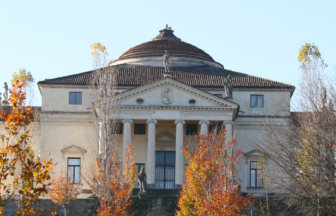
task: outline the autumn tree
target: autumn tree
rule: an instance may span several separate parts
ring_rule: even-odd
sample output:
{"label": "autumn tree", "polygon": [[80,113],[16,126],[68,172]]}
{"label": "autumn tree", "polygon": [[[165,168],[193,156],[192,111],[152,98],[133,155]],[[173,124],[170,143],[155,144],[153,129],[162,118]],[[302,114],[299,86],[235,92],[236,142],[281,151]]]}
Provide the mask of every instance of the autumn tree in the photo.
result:
{"label": "autumn tree", "polygon": [[236,178],[237,173],[236,166],[240,159],[244,151],[237,149],[235,139],[229,145],[225,146],[225,130],[218,133],[203,135],[195,135],[196,145],[192,146],[187,143],[184,149],[184,154],[188,161],[188,165],[186,169],[186,184],[182,186],[181,198],[179,199],[178,206],[180,209],[177,213],[178,216],[187,215],[226,215],[230,216],[239,214],[241,210],[246,208],[254,203],[254,201],[250,202],[252,195],[243,196],[238,185],[239,179]]}
{"label": "autumn tree", "polygon": [[[35,215],[38,211],[45,212],[42,208],[34,208],[33,203],[40,201],[40,196],[45,196],[47,192],[47,187],[51,184],[46,182],[50,179],[50,173],[54,166],[52,160],[43,159],[43,160],[36,156],[30,145],[30,140],[32,139],[30,131],[28,127],[34,119],[33,112],[30,107],[23,107],[24,101],[26,99],[25,94],[22,89],[24,84],[17,80],[16,82],[12,84],[12,89],[9,89],[10,94],[9,103],[11,109],[11,113],[6,113],[2,110],[0,110],[0,118],[5,120],[7,135],[3,135],[2,137],[5,141],[4,145],[0,153],[0,185],[3,190],[3,193],[0,197],[0,214],[2,214],[6,206],[5,200],[13,199],[15,195],[20,194],[20,208],[17,213],[19,215]],[[20,174],[16,174],[17,169],[21,169]]]}
{"label": "autumn tree", "polygon": [[122,153],[119,152],[119,143],[116,135],[120,125],[117,121],[118,107],[115,99],[116,91],[116,86],[115,71],[114,67],[108,66],[108,55],[107,50],[104,44],[98,42],[91,45],[92,53],[94,60],[94,71],[91,78],[91,88],[92,116],[93,128],[95,132],[95,136],[91,137],[91,141],[95,158],[95,163],[91,168],[91,173],[87,175],[86,179],[94,194],[98,199],[101,205],[98,209],[98,215],[120,215],[133,214],[129,208],[131,204],[130,198],[136,177],[136,169],[134,159],[134,151],[132,147],[128,146],[124,149]]}
{"label": "autumn tree", "polygon": [[90,182],[90,186],[92,189],[94,194],[98,199],[101,205],[97,208],[98,216],[106,216],[113,215],[117,216],[126,215],[132,215],[135,213],[131,211],[130,206],[132,205],[132,201],[130,200],[135,181],[137,176],[136,171],[134,149],[128,144],[124,162],[125,164],[124,170],[123,168],[122,161],[115,158],[111,158],[109,165],[109,172],[106,172],[101,165],[98,159],[95,160],[96,164],[92,166],[91,174],[93,178],[92,182]]}
{"label": "autumn tree", "polygon": [[35,81],[31,73],[24,68],[20,68],[22,69],[19,69],[19,72],[15,72],[13,73],[11,83],[13,84],[17,82],[15,81],[18,81],[23,84],[23,89],[26,93],[26,96],[28,100],[29,101],[24,103],[31,105],[33,102],[34,96],[34,91]]}
{"label": "autumn tree", "polygon": [[116,118],[117,114],[116,103],[114,99],[116,92],[116,85],[114,68],[108,66],[108,55],[107,48],[101,43],[97,42],[91,45],[92,52],[91,53],[94,59],[94,71],[91,78],[91,96],[90,100],[92,101],[92,119],[95,135],[90,142],[93,144],[94,153],[100,164],[103,169],[108,169],[108,165],[112,157],[116,158],[120,157],[118,151],[118,150],[115,132],[120,128]]}
{"label": "autumn tree", "polygon": [[336,189],[335,176],[336,166],[335,161],[336,129],[336,120],[334,104],[336,100],[336,94],[335,77],[326,75],[324,71],[327,65],[323,60],[317,45],[306,43],[300,48],[298,59],[300,63],[301,75],[301,81],[296,100],[292,104],[291,108],[293,111],[290,116],[283,116],[282,121],[275,122],[273,118],[266,118],[263,123],[266,127],[262,140],[257,137],[252,138],[256,142],[255,144],[268,159],[271,165],[269,177],[271,182],[269,190],[270,191],[282,194],[274,199],[276,213],[280,215],[331,215],[336,213],[336,207],[334,204],[336,200]]}
{"label": "autumn tree", "polygon": [[20,69],[18,73],[16,72],[13,73],[11,82],[12,84],[12,85],[16,83],[16,81],[18,81],[23,84],[24,87],[30,86],[28,85],[32,82],[34,82],[33,76],[32,76],[31,72],[27,72],[23,67],[22,69]]}
{"label": "autumn tree", "polygon": [[62,206],[64,210],[64,215],[66,216],[67,214],[67,206],[72,202],[76,201],[77,197],[80,193],[79,188],[79,184],[73,184],[71,181],[71,176],[69,176],[63,175],[62,171],[58,179],[53,178],[51,181],[51,189],[49,189],[48,195],[52,200],[55,203]]}

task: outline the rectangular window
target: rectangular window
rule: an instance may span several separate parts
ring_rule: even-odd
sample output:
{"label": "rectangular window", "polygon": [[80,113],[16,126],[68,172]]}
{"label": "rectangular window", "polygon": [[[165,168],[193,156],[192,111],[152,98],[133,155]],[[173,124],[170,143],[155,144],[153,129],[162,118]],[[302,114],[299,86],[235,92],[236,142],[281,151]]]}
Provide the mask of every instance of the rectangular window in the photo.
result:
{"label": "rectangular window", "polygon": [[186,127],[186,135],[190,135],[197,134],[197,124],[187,124]]}
{"label": "rectangular window", "polygon": [[146,134],[146,124],[134,124],[134,134]]}
{"label": "rectangular window", "polygon": [[68,158],[68,176],[72,177],[71,178],[71,183],[78,184],[80,181],[80,162],[81,164],[80,158]]}
{"label": "rectangular window", "polygon": [[82,93],[80,92],[70,92],[69,95],[69,104],[82,104]]}
{"label": "rectangular window", "polygon": [[256,161],[251,161],[250,164],[250,187],[255,188],[261,188],[263,187],[263,183],[261,178],[260,177],[260,170],[258,170],[258,166]]}
{"label": "rectangular window", "polygon": [[222,94],[213,94],[216,96],[222,98]]}
{"label": "rectangular window", "polygon": [[210,125],[210,133],[212,133],[216,131],[216,133],[220,132],[223,126],[223,124],[213,123],[211,124]]}
{"label": "rectangular window", "polygon": [[250,106],[253,107],[263,108],[264,106],[264,100],[263,95],[251,95],[251,101]]}
{"label": "rectangular window", "polygon": [[[143,163],[137,163],[135,164],[136,166],[136,173],[138,174],[141,170],[141,168],[145,168],[145,164]],[[135,185],[136,186],[138,186],[139,185],[138,180],[136,180]]]}
{"label": "rectangular window", "polygon": [[122,123],[113,123],[115,124],[111,124],[111,133],[114,134],[122,134]]}

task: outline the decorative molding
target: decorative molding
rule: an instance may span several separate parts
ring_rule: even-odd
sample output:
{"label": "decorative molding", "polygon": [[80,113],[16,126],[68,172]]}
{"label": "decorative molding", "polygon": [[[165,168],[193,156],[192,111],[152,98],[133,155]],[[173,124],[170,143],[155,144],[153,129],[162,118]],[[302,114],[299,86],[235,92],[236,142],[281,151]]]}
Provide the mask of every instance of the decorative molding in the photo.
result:
{"label": "decorative molding", "polygon": [[[175,149],[175,144],[176,140],[175,136],[165,131],[166,132],[159,133],[161,134],[156,135],[155,140],[157,148],[158,147],[174,147]],[[161,139],[165,137],[169,138],[167,139],[163,139],[163,140]]]}
{"label": "decorative molding", "polygon": [[173,98],[172,89],[168,87],[163,87],[161,90],[161,97],[162,103],[165,103],[163,104],[168,105],[172,103],[173,102]]}
{"label": "decorative molding", "polygon": [[181,119],[176,119],[174,123],[176,124],[180,123],[185,124],[185,121]]}
{"label": "decorative molding", "polygon": [[122,123],[128,123],[132,124],[133,122],[133,120],[129,119],[126,119],[122,120]]}
{"label": "decorative molding", "polygon": [[244,156],[248,156],[254,153],[259,153],[257,154],[262,155],[260,150],[259,149],[255,149],[253,150],[248,152],[244,154]]}
{"label": "decorative molding", "polygon": [[182,106],[147,106],[129,105],[117,105],[116,108],[119,109],[127,109],[146,110],[186,110],[205,110],[218,111],[222,111],[226,110],[227,111],[231,111],[235,110],[235,108],[217,107],[208,107]]}
{"label": "decorative molding", "polygon": [[[137,94],[139,94],[158,87],[162,87],[165,85],[169,85],[188,92],[211,101],[219,104],[223,106],[224,107],[235,109],[239,106],[238,105],[223,98],[219,98],[216,96],[204,91],[191,87],[187,85],[171,79],[170,78],[166,78],[164,79],[156,82],[143,86],[124,92],[119,94],[114,100],[127,99],[125,98],[131,97]],[[233,105],[228,105],[228,103],[230,103]],[[232,106],[236,105],[236,107]]]}
{"label": "decorative molding", "polygon": [[148,119],[146,122],[147,124],[152,123],[157,124],[157,120],[152,119]]}
{"label": "decorative molding", "polygon": [[159,133],[161,134],[156,135],[156,140],[162,138],[163,137],[167,137],[174,141],[175,143],[176,138],[175,140],[175,136],[165,131],[166,132]]}
{"label": "decorative molding", "polygon": [[[64,148],[60,151],[62,151],[62,156],[63,160],[64,158],[65,153],[69,152],[74,153],[82,153],[83,158],[84,160],[84,153],[86,153],[88,152],[84,149],[80,147],[75,145],[71,145],[71,146]],[[76,151],[71,151],[71,149],[73,149]]]}
{"label": "decorative molding", "polygon": [[[259,157],[263,155],[259,149],[255,149],[253,150],[248,152],[244,154],[246,162],[246,164],[248,164],[248,160],[251,159],[259,159]],[[267,156],[266,159],[267,161]]]}
{"label": "decorative molding", "polygon": [[202,120],[198,122],[200,123],[198,124],[202,125],[204,123],[208,125],[209,125],[210,122],[206,120]]}

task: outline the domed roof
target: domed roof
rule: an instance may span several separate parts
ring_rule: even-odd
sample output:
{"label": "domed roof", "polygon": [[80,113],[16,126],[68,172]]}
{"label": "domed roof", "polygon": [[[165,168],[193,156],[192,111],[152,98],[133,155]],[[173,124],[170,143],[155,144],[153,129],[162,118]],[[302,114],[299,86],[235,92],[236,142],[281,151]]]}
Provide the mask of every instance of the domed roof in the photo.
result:
{"label": "domed roof", "polygon": [[136,57],[159,56],[163,57],[165,50],[169,51],[170,56],[175,57],[189,57],[193,58],[206,60],[214,62],[211,56],[202,50],[188,43],[186,43],[180,40],[173,40],[169,39],[167,40],[161,39],[163,40],[155,40],[143,43],[134,47],[130,49],[119,57],[119,59],[133,58]]}
{"label": "domed roof", "polygon": [[223,68],[223,66],[215,61],[212,57],[201,49],[195,46],[188,43],[182,41],[173,34],[173,30],[169,27],[167,25],[165,29],[160,30],[160,34],[151,41],[143,43],[132,48],[127,51],[120,56],[118,60],[114,61],[111,65],[124,64],[132,64],[156,66],[163,67],[156,61],[161,61],[162,56],[164,55],[167,49],[171,57],[170,61],[172,67],[190,66],[203,65],[207,65],[220,68]]}

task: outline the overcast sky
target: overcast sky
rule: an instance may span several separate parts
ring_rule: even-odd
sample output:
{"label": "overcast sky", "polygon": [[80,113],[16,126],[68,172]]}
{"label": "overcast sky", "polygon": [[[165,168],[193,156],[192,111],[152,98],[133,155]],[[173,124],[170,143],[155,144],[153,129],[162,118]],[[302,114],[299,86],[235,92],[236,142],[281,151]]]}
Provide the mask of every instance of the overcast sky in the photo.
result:
{"label": "overcast sky", "polygon": [[[141,43],[149,41],[158,35],[160,30],[167,24],[172,27],[177,37],[202,49],[223,65],[227,69],[298,86],[300,73],[297,58],[300,46],[307,42],[314,43],[319,47],[325,62],[329,64],[328,72],[334,72],[336,64],[336,32],[335,28],[336,16],[336,0],[312,1],[308,0],[274,1],[226,1],[222,0],[214,1],[189,1],[185,0],[155,1],[136,0],[132,1],[85,1],[63,0],[51,1],[40,0],[28,1],[2,1],[0,7],[0,92],[3,92],[3,83],[10,80],[13,73],[23,67],[32,73],[36,81],[64,76],[88,71],[93,69],[90,44],[98,41],[105,44],[113,61],[129,49]],[[36,96],[35,105],[41,105],[41,99],[40,92],[36,89]]]}

